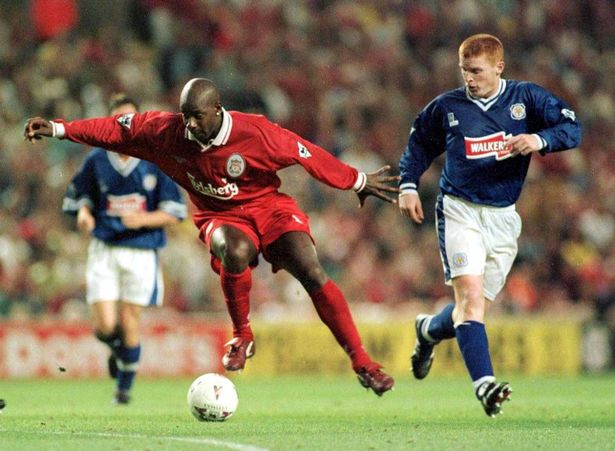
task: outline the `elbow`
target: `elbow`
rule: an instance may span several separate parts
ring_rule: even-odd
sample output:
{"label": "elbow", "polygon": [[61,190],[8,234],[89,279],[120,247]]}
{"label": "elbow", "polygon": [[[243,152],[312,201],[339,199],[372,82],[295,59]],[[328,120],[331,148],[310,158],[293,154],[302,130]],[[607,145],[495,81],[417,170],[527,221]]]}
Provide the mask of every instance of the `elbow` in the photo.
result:
{"label": "elbow", "polygon": [[580,125],[576,124],[575,128],[571,130],[566,134],[564,143],[565,142],[568,149],[571,149],[579,147],[582,141],[582,131]]}
{"label": "elbow", "polygon": [[578,132],[576,136],[575,147],[579,147],[582,141],[582,131],[580,127],[579,126]]}
{"label": "elbow", "polygon": [[575,122],[575,128],[574,132],[572,136],[573,140],[573,147],[578,147],[581,143],[583,134],[581,126],[579,122]]}

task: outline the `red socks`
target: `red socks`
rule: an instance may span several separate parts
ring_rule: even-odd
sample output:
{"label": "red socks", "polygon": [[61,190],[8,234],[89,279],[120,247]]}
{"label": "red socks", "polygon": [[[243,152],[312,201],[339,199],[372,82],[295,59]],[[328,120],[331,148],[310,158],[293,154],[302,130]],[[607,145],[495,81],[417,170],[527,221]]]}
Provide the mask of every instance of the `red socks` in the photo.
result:
{"label": "red socks", "polygon": [[371,359],[364,349],[347,303],[345,297],[333,281],[329,280],[322,288],[309,294],[320,318],[324,322],[331,331],[338,342],[349,356],[352,362],[352,366],[355,371],[372,363]]}
{"label": "red socks", "polygon": [[220,273],[222,289],[225,297],[227,308],[233,324],[233,337],[240,337],[249,340],[253,340],[253,334],[249,323],[250,299],[249,297],[252,284],[251,275],[251,268],[247,268],[242,272],[238,274],[230,273],[221,267]]}
{"label": "red socks", "polygon": [[[318,314],[325,325],[330,329],[337,341],[351,359],[352,366],[355,371],[372,363],[371,359],[363,347],[361,340],[355,325],[345,298],[335,283],[330,279],[322,288],[309,294]],[[229,313],[233,324],[233,336],[253,341],[253,335],[249,321],[250,301],[249,296],[252,283],[251,278],[251,269],[249,268],[238,274],[229,273],[222,267],[220,273],[221,283]]]}

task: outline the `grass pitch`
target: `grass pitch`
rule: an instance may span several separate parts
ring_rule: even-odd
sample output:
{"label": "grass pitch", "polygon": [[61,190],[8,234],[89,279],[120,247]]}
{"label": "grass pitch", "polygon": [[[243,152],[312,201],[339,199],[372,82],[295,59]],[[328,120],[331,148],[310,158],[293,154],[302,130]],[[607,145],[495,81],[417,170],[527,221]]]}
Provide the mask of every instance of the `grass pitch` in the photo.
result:
{"label": "grass pitch", "polygon": [[192,380],[137,380],[133,394],[133,403],[127,406],[111,405],[111,380],[0,380],[0,395],[8,404],[0,415],[0,450],[233,450],[248,451],[271,450],[494,450],[600,450],[615,449],[615,375],[573,378],[527,378],[519,376],[508,378],[513,388],[513,400],[504,405],[504,414],[492,419],[487,417],[473,394],[469,381],[464,378],[432,378],[417,382],[409,376],[397,376],[396,390],[379,398],[361,388],[352,373],[340,377],[303,376],[263,379],[238,375],[232,377],[237,387],[240,401],[236,415],[225,423],[200,423],[191,416],[186,405],[186,393]]}

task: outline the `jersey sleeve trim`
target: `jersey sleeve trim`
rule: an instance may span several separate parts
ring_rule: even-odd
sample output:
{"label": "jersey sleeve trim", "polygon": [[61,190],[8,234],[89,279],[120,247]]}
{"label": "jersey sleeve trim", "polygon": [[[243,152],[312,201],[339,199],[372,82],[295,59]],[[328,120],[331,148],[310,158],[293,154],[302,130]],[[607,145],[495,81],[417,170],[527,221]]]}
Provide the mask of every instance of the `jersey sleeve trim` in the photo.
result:
{"label": "jersey sleeve trim", "polygon": [[538,134],[532,134],[532,135],[536,140],[539,146],[539,149],[537,150],[541,150],[548,146],[547,145],[546,141]]}
{"label": "jersey sleeve trim", "polygon": [[93,210],[93,204],[92,200],[88,197],[82,197],[78,199],[73,199],[69,197],[65,197],[63,201],[62,210],[64,213],[71,214],[77,214],[81,207],[86,206],[91,210]]}
{"label": "jersey sleeve trim", "polygon": [[416,192],[418,187],[417,188],[417,184],[410,182],[406,182],[408,183],[404,183],[400,184],[400,189],[402,192]]}
{"label": "jersey sleeve trim", "polygon": [[185,204],[179,202],[171,201],[164,201],[159,203],[158,208],[163,211],[177,218],[182,220],[186,218],[187,214],[187,208]]}
{"label": "jersey sleeve trim", "polygon": [[353,190],[358,193],[362,191],[365,187],[367,179],[366,174],[363,172],[359,172],[358,175],[357,179],[354,185],[353,186]]}
{"label": "jersey sleeve trim", "polygon": [[65,134],[65,129],[64,124],[63,124],[59,122],[50,121],[50,123],[52,127],[52,137],[56,137],[56,138],[60,139],[64,138]]}

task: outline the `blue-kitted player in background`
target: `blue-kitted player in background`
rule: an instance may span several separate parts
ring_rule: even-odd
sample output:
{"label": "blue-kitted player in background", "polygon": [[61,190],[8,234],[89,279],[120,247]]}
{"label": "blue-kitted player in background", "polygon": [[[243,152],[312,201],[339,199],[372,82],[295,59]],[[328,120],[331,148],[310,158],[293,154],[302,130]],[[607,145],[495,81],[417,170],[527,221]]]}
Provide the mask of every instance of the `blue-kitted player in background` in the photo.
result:
{"label": "blue-kitted player in background", "polygon": [[503,46],[498,38],[484,33],[467,38],[459,47],[459,65],[465,86],[445,93],[432,100],[419,114],[412,127],[407,146],[400,160],[400,212],[418,224],[425,218],[418,192],[420,178],[437,156],[446,152],[436,209],[436,224],[446,283],[453,286],[455,304],[449,304],[436,315],[418,314],[415,323],[417,341],[411,359],[412,372],[417,379],[426,378],[433,360],[435,347],[441,340],[456,338],[477,396],[488,416],[492,417],[501,412],[501,404],[510,397],[511,389],[509,383],[496,381],[490,357],[484,319],[486,309],[503,287],[517,253],[517,240],[521,231],[521,221],[515,209],[533,153],[547,154],[577,147],[581,140],[581,129],[574,112],[566,103],[536,84],[500,78],[505,67]]}
{"label": "blue-kitted player in background", "polygon": [[[89,247],[86,273],[87,301],[91,308],[94,331],[97,338],[111,348],[111,355],[108,362],[110,375],[118,381],[113,402],[126,405],[130,400],[130,394],[140,357],[140,315],[142,307],[162,305],[164,287],[158,252],[166,243],[165,226],[176,224],[187,216],[187,208],[177,185],[154,164],[133,157],[96,148],[89,153],[80,169],[72,180],[63,202],[63,212],[77,216],[77,228],[93,236]],[[138,110],[135,101],[123,95],[116,95],[110,101],[110,114],[132,114]]]}

